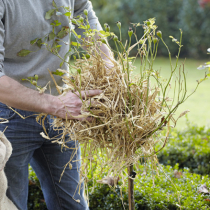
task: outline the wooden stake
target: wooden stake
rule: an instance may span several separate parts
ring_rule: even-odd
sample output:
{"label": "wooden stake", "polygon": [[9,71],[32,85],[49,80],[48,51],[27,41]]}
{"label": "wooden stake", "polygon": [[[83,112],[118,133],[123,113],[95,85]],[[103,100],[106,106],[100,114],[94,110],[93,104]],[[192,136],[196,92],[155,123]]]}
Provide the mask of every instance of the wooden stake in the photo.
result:
{"label": "wooden stake", "polygon": [[[128,196],[129,206],[129,210],[135,210],[135,206],[134,193],[134,183],[133,179],[129,178],[128,179]],[[132,165],[128,167],[128,174],[130,177],[133,171],[133,165]]]}

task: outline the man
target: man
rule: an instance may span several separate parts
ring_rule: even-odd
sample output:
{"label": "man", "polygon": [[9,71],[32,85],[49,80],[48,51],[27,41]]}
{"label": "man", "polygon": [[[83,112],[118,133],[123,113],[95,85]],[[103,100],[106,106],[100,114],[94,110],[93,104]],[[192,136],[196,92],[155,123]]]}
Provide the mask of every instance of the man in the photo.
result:
{"label": "man", "polygon": [[[72,154],[76,150],[65,150],[61,151],[60,147],[41,137],[40,134],[43,130],[42,126],[37,123],[35,119],[37,113],[45,113],[66,119],[66,112],[69,119],[75,119],[80,113],[82,103],[79,97],[75,94],[70,92],[64,96],[57,96],[57,92],[53,82],[51,82],[51,91],[41,94],[28,82],[21,79],[36,75],[35,74],[39,76],[38,85],[43,87],[52,80],[47,70],[54,71],[59,68],[60,59],[42,47],[39,51],[37,46],[29,44],[31,40],[42,37],[51,32],[53,27],[49,24],[54,20],[46,20],[45,17],[46,12],[52,9],[52,0],[46,0],[28,1],[22,0],[0,0],[0,106],[0,118],[8,119],[10,123],[0,124],[0,130],[2,131],[6,128],[5,135],[13,145],[13,153],[5,168],[5,172],[7,176],[8,184],[7,196],[14,202],[18,209],[27,210],[28,180],[28,164],[30,163],[39,178],[47,206],[49,210],[57,210],[66,209],[79,210],[88,208],[82,192],[78,187],[79,177],[79,161],[74,161],[81,158],[79,148],[72,162],[72,169],[66,168],[65,172],[60,182],[59,181],[64,165],[69,161]],[[101,29],[101,27],[91,5],[90,1],[86,0],[55,0],[56,5],[68,7],[72,9],[72,16],[77,16],[83,13],[84,9],[88,9],[88,16],[89,22],[92,28]],[[49,115],[45,121],[45,126],[50,138],[57,135],[50,125],[51,120]],[[69,25],[68,17],[61,15],[54,18],[59,20],[62,24],[60,27]],[[34,52],[25,57],[18,57],[17,54],[21,49],[27,49]],[[92,96],[102,93],[98,90],[91,90],[87,92],[82,92],[82,96]],[[63,45],[60,51],[62,57],[68,50],[68,45]],[[58,85],[62,85],[61,77],[55,76],[56,81]],[[104,45],[100,48],[109,56],[107,47]],[[73,142],[69,142],[69,147],[79,147]],[[7,107],[12,106],[17,111],[15,112]],[[68,35],[63,40],[68,42]],[[27,117],[23,120],[20,115]],[[82,34],[80,30],[75,30],[79,33]]]}

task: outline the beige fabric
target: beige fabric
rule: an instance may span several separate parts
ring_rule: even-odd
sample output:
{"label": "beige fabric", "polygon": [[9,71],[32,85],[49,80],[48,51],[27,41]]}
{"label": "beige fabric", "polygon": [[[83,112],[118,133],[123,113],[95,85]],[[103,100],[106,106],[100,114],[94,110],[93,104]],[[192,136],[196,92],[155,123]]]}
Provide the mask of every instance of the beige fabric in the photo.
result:
{"label": "beige fabric", "polygon": [[0,210],[17,210],[16,206],[13,204],[11,200],[10,201],[6,195],[6,191],[8,186],[7,185],[7,179],[4,172],[4,168],[8,160],[12,153],[12,147],[10,143],[2,132],[0,130]]}

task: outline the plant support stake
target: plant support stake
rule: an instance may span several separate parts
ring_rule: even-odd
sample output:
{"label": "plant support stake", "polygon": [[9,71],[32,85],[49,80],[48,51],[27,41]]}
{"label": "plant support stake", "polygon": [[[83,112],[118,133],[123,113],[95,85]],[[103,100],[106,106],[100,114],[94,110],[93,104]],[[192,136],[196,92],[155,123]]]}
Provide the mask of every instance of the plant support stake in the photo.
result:
{"label": "plant support stake", "polygon": [[136,175],[132,174],[136,172],[133,172],[133,165],[129,165],[131,166],[128,166],[128,175],[129,173],[128,182],[128,196],[129,206],[129,210],[135,210],[135,206],[134,193],[134,180],[132,178],[136,177],[134,176]]}

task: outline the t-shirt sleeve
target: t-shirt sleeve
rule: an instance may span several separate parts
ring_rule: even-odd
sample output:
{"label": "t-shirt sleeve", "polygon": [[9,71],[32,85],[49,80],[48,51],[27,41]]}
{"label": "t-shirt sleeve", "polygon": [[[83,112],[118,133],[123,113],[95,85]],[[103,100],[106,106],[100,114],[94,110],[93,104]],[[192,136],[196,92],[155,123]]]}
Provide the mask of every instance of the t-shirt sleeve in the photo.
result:
{"label": "t-shirt sleeve", "polygon": [[4,15],[4,2],[3,4],[2,0],[0,0],[0,77],[4,76],[5,75],[4,72],[4,66],[3,64],[5,51],[4,44],[4,39],[5,33],[3,21]]}
{"label": "t-shirt sleeve", "polygon": [[[86,0],[77,0],[75,1],[74,12],[74,17],[81,15],[84,17],[84,13],[83,13],[86,8],[88,11],[88,20],[92,29],[103,30],[97,16],[96,15],[93,9],[92,4],[90,1]],[[84,30],[79,29],[76,27],[75,31],[76,29],[77,34],[82,35],[83,31]]]}

